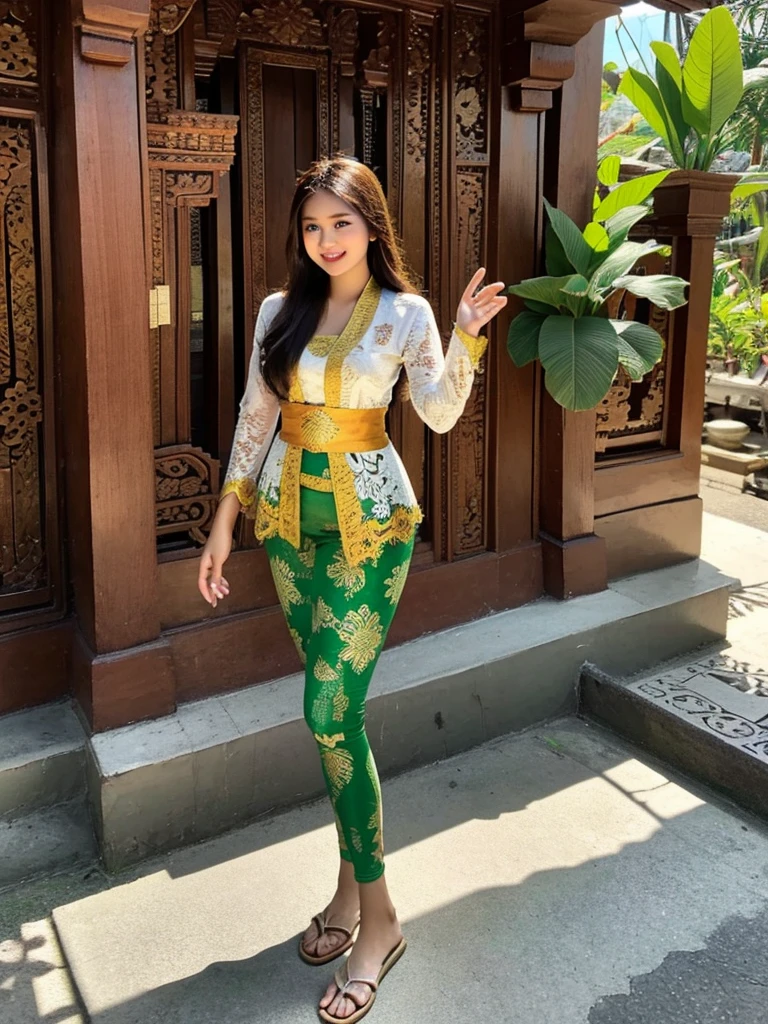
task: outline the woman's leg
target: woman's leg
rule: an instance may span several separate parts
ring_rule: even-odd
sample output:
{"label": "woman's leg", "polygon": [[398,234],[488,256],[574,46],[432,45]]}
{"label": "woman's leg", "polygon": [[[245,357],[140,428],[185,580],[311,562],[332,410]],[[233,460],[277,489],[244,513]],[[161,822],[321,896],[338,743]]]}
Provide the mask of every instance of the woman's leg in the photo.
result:
{"label": "woman's leg", "polygon": [[[315,544],[311,537],[302,532],[302,547],[298,550],[280,537],[269,538],[264,542],[277,592],[289,630],[302,663],[306,664],[306,646],[311,636],[312,618],[311,594],[315,560]],[[359,884],[355,881],[352,860],[346,845],[338,815],[335,816],[340,854],[340,862],[337,889],[326,909],[326,923],[346,927],[351,930],[360,916]],[[310,955],[322,957],[346,941],[343,933],[330,931],[319,938],[317,926],[312,922],[302,938],[304,945]],[[335,515],[331,494],[330,515]]]}
{"label": "woman's leg", "polygon": [[[305,692],[305,717],[317,741],[332,804],[359,883],[361,926],[350,964],[352,972],[375,978],[383,959],[402,935],[384,876],[383,820],[379,779],[365,729],[365,701],[370,681],[405,583],[414,543],[386,545],[375,565],[350,566],[344,558],[340,542],[332,533],[327,541],[318,538],[312,596],[313,631],[307,647],[307,686]],[[335,983],[331,983],[320,1005],[341,1016],[349,1016],[371,994],[368,985],[354,986],[349,993],[356,998],[339,999]]]}

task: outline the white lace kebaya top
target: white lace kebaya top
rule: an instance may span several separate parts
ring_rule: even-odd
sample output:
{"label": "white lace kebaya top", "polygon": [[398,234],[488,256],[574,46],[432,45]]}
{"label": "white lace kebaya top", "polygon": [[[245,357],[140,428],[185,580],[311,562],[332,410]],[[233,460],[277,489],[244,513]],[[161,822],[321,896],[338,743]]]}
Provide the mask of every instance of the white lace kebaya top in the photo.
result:
{"label": "white lace kebaya top", "polygon": [[[403,364],[406,371],[412,404],[423,421],[439,434],[449,431],[461,416],[470,393],[478,363],[487,345],[487,337],[473,337],[455,326],[445,354],[432,308],[424,296],[381,288],[371,276],[346,327],[339,336],[315,336],[302,353],[290,387],[289,400],[312,405],[351,409],[387,408]],[[299,500],[302,448],[288,443],[274,433],[280,412],[279,400],[266,386],[260,371],[260,345],[285,296],[276,292],[263,300],[258,314],[246,388],[240,406],[231,456],[220,497],[234,490],[246,515],[255,519],[255,536],[261,540],[278,534],[298,548],[300,544]],[[350,566],[377,560],[384,543],[409,540],[422,517],[410,480],[391,441],[384,448],[359,453],[329,452],[327,456],[344,554]]]}

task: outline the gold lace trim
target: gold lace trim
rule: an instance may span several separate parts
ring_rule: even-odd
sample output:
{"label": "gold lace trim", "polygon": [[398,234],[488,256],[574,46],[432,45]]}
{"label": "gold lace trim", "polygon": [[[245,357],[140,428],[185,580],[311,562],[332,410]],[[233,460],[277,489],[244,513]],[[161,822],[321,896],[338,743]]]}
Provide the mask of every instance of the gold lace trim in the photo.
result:
{"label": "gold lace trim", "polygon": [[237,496],[238,500],[240,504],[241,512],[250,518],[253,518],[253,508],[257,495],[257,491],[253,481],[247,478],[238,478],[225,483],[220,492],[219,497],[219,502],[226,494],[234,492]]}
{"label": "gold lace trim", "polygon": [[372,275],[362,293],[345,328],[330,350],[325,368],[324,383],[324,400],[326,405],[337,407],[342,406],[342,363],[359,342],[370,326],[380,301],[382,289]]}
{"label": "gold lace trim", "polygon": [[340,335],[324,335],[316,334],[310,341],[307,347],[312,354],[319,357],[326,357],[337,340]]}
{"label": "gold lace trim", "polygon": [[363,520],[360,502],[355,489],[353,474],[343,453],[328,453],[339,527],[344,555],[349,565],[355,566],[367,561],[377,561],[381,551],[387,542],[404,542],[410,539],[414,529],[424,518],[418,506],[413,507],[397,506],[387,521]]}
{"label": "gold lace trim", "polygon": [[333,493],[333,488],[332,481],[328,478],[305,473],[300,473],[300,486],[308,488],[315,491]]}
{"label": "gold lace trim", "polygon": [[488,339],[485,335],[480,335],[476,337],[461,329],[458,325],[454,325],[454,331],[459,339],[467,348],[473,368],[477,370],[479,365],[479,361],[486,349],[488,344]]}
{"label": "gold lace trim", "polygon": [[296,548],[300,548],[300,472],[302,453],[302,449],[294,445],[287,445],[282,469],[280,489],[279,522],[279,534]]}

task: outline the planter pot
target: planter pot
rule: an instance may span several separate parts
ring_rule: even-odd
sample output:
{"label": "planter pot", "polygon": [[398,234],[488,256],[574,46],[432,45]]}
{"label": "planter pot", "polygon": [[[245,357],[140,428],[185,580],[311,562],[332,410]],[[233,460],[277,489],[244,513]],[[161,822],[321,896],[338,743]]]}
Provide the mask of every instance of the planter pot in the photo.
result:
{"label": "planter pot", "polygon": [[723,419],[709,421],[704,424],[709,441],[718,447],[733,451],[739,450],[750,431],[750,426],[737,420]]}

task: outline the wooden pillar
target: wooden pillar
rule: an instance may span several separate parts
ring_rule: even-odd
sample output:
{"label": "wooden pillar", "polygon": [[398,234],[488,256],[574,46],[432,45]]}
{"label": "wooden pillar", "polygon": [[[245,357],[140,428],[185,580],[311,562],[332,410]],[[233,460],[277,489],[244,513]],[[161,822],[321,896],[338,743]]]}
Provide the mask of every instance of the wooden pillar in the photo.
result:
{"label": "wooden pillar", "polygon": [[[545,590],[560,599],[599,591],[607,587],[607,559],[604,539],[594,534],[595,452],[596,411],[570,412],[559,406],[542,386],[540,489],[540,538],[542,543]],[[552,109],[545,115],[544,158],[544,193],[547,199],[583,227],[591,218],[591,207],[596,178],[599,105],[604,23],[600,22],[575,44],[574,73],[554,96]]]}
{"label": "wooden pillar", "polygon": [[[579,0],[575,6],[552,0],[528,8],[528,3],[514,3],[505,20],[501,71],[513,109],[536,120],[536,137],[540,159],[535,236],[540,252],[544,225],[541,195],[582,225],[590,219],[592,197],[596,180],[596,159],[603,35],[602,19],[612,12],[596,0]],[[544,589],[560,599],[604,590],[608,582],[605,541],[594,534],[595,411],[571,413],[556,404],[544,387],[541,369],[537,363],[538,425],[538,535],[541,543]],[[542,259],[528,276],[546,273]]]}
{"label": "wooden pillar", "polygon": [[65,454],[68,550],[77,629],[71,658],[72,688],[95,731],[140,718],[169,713],[175,705],[170,656],[160,637],[157,591],[147,284],[145,258],[140,106],[143,101],[143,68],[137,36],[146,30],[151,0],[61,0],[55,5],[55,51],[54,234],[57,342],[60,355],[60,421]]}

